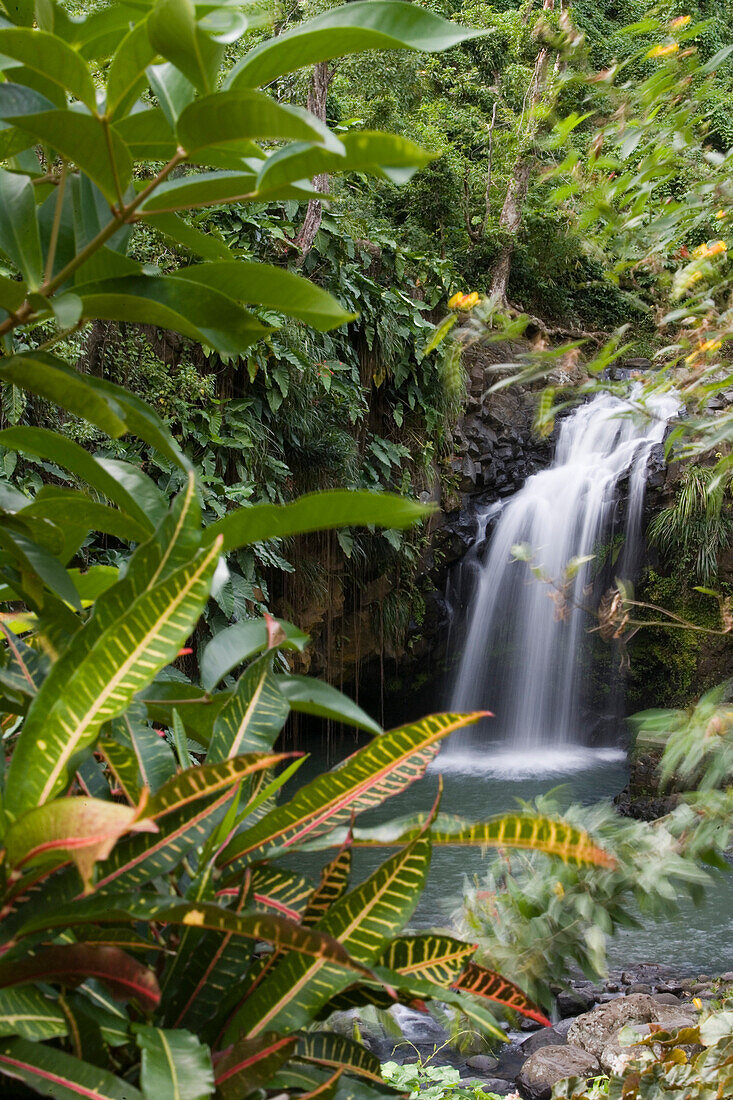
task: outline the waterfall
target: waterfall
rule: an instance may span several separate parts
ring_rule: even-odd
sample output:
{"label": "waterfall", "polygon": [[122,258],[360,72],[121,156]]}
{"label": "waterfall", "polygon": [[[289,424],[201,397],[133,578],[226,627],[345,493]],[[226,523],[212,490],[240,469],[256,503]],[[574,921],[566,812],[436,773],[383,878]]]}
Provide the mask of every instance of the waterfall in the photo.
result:
{"label": "waterfall", "polygon": [[[583,702],[592,670],[587,663],[588,615],[577,605],[582,605],[599,564],[595,560],[580,566],[565,590],[568,598],[563,604],[555,586],[535,576],[525,561],[515,559],[511,548],[524,544],[532,553],[530,565],[555,582],[561,582],[569,560],[595,554],[613,537],[620,545],[613,574],[629,579],[638,562],[648,461],[653,447],[663,440],[667,423],[680,406],[673,394],[657,398],[648,406],[653,418],[631,416],[626,402],[605,393],[578,408],[561,422],[554,459],[550,467],[528,478],[522,489],[504,502],[492,505],[479,516],[477,539],[461,567],[458,584],[463,600],[463,638],[459,630],[452,631],[453,646],[463,651],[453,685],[450,710],[490,709],[495,716],[481,733],[504,742],[516,753],[536,752],[588,742]],[[628,495],[623,522],[618,523],[618,484],[628,476]]]}

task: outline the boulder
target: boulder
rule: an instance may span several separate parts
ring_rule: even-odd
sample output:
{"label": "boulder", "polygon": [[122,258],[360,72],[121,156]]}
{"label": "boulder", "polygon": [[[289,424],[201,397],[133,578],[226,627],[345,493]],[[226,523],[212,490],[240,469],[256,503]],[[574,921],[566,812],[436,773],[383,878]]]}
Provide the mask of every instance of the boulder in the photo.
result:
{"label": "boulder", "polygon": [[[536,1051],[548,1046],[560,1046],[565,1044],[567,1029],[561,1029],[556,1026],[551,1027],[546,1027],[532,1035],[522,1043],[520,1049],[522,1054],[527,1057]],[[569,1018],[567,1021],[568,1025],[572,1022]]]}
{"label": "boulder", "polygon": [[525,1100],[549,1100],[553,1087],[557,1082],[569,1077],[593,1077],[600,1073],[599,1061],[580,1047],[569,1045],[562,1046],[547,1046],[535,1051],[524,1064],[517,1078],[517,1086]]}
{"label": "boulder", "polygon": [[592,989],[571,988],[560,992],[557,996],[556,1001],[558,1012],[562,1018],[574,1017],[589,1011],[595,1003],[595,997]]}
{"label": "boulder", "polygon": [[[621,1075],[631,1061],[651,1061],[654,1057],[653,1053],[649,1048],[639,1044],[621,1043],[617,1033],[604,1048],[599,1059],[601,1066],[605,1073]],[[640,1039],[649,1034],[649,1024],[635,1026],[630,1029],[638,1033]]]}
{"label": "boulder", "polygon": [[[567,1038],[569,1043],[578,1045],[598,1059],[602,1059],[604,1052],[615,1039],[622,1027],[655,1024],[667,1031],[673,1031],[680,1028],[694,1026],[696,1019],[685,1006],[663,1003],[654,996],[636,993],[599,1005],[592,1011],[578,1017],[569,1028]],[[641,1032],[648,1033],[648,1028]]]}

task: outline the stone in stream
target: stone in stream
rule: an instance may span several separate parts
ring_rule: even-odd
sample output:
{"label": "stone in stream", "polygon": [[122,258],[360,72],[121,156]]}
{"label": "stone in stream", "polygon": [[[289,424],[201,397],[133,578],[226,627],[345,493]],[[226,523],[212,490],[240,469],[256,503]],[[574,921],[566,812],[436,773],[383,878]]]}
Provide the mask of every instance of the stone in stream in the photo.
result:
{"label": "stone in stream", "polygon": [[571,988],[560,992],[557,996],[556,1001],[558,1012],[562,1018],[574,1017],[590,1010],[595,1003],[595,997],[592,989]]}
{"label": "stone in stream", "polygon": [[561,1046],[547,1046],[535,1051],[524,1064],[517,1078],[517,1085],[522,1096],[527,1100],[549,1100],[554,1084],[568,1077],[589,1077],[599,1075],[600,1067],[598,1060],[580,1047],[569,1045]]}

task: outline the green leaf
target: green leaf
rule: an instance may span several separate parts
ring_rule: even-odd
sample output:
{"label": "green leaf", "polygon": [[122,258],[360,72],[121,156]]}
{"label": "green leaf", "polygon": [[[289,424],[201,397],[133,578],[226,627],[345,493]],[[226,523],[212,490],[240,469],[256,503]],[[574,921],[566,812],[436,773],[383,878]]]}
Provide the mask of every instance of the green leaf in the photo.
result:
{"label": "green leaf", "polygon": [[92,977],[102,982],[117,999],[135,999],[144,1011],[154,1011],[160,1000],[160,992],[154,972],[118,948],[88,943],[76,943],[42,948],[30,957],[0,962],[0,988],[39,982],[55,982],[73,986],[81,984]]}
{"label": "green leaf", "polygon": [[200,1042],[197,1036],[182,1030],[165,1030],[150,1026],[136,1025],[134,1029],[137,1043],[142,1052],[141,1083],[146,1100],[209,1100],[214,1088],[214,1076],[209,1049]]}
{"label": "green leaf", "polygon": [[413,724],[377,736],[366,746],[349,757],[336,768],[317,777],[298,791],[289,802],[277,807],[250,829],[236,836],[221,856],[221,866],[250,862],[273,850],[284,850],[331,831],[345,820],[379,804],[408,787],[421,776],[439,750],[440,742],[452,732],[480,719],[484,712],[466,715],[433,715]]}
{"label": "green leaf", "polygon": [[541,1010],[520,988],[497,973],[470,961],[453,986],[457,990],[501,1004],[545,1026],[551,1026],[551,1022]]}
{"label": "green leaf", "polygon": [[181,72],[203,93],[211,92],[215,86],[220,64],[224,54],[224,46],[216,42],[197,24],[195,7],[191,0],[157,0],[149,18],[149,35],[152,46]]}
{"label": "green leaf", "polygon": [[342,144],[326,126],[303,108],[279,103],[264,93],[250,90],[235,90],[214,93],[194,101],[180,115],[177,128],[178,140],[190,159],[195,159],[211,146],[222,147],[232,143],[238,144],[245,140],[289,140],[314,142],[338,153],[343,150]]}
{"label": "green leaf", "polygon": [[[63,529],[66,535],[70,529],[74,544],[74,553],[89,530],[112,535],[124,541],[144,541],[150,533],[133,516],[95,500],[82,491],[46,485],[39,493],[19,514],[21,518],[36,517],[45,519]],[[78,570],[72,572],[72,580],[81,598],[92,600],[117,579],[117,569],[107,566],[94,566],[84,574]],[[76,538],[76,531],[82,531],[81,540]],[[59,553],[60,560],[67,561],[68,557]],[[62,554],[67,554],[68,542]]]}
{"label": "green leaf", "polygon": [[177,144],[174,132],[161,109],[148,107],[136,110],[115,122],[115,131],[124,142],[133,161],[146,161],[155,160],[168,161],[176,152]]}
{"label": "green leaf", "polygon": [[382,734],[382,727],[346,695],[330,685],[310,677],[295,675],[281,675],[276,678],[278,688],[289,704],[291,710],[316,716],[353,726],[375,734]]}
{"label": "green leaf", "polygon": [[81,56],[56,35],[39,29],[1,27],[0,32],[0,53],[15,60],[71,94],[86,105],[93,113],[96,109],[96,97],[94,83],[88,67]]}
{"label": "green leaf", "polygon": [[81,611],[81,604],[74,585],[58,558],[31,539],[6,527],[3,531],[0,527],[0,546],[13,556],[18,563],[22,574],[34,575],[58,598],[76,609]]}
{"label": "green leaf", "polygon": [[111,118],[126,113],[141,93],[147,89],[148,82],[145,70],[155,58],[156,53],[148,34],[148,20],[140,20],[122,40],[112,59],[107,75],[106,96],[106,109]]}
{"label": "green leaf", "polygon": [[394,939],[380,957],[378,964],[404,975],[409,975],[441,985],[452,985],[463,971],[466,964],[477,949],[477,945],[464,942],[436,932],[413,936],[404,936]]}
{"label": "green leaf", "polygon": [[21,116],[15,119],[16,125],[50,147],[68,161],[78,166],[97,186],[111,204],[118,203],[120,194],[124,194],[132,178],[132,159],[123,141],[112,126],[108,127],[110,147],[102,124],[90,115],[71,110],[54,110]]}
{"label": "green leaf", "polygon": [[94,424],[112,438],[117,438],[127,430],[123,410],[112,397],[100,392],[94,377],[81,374],[62,361],[46,353],[26,352],[0,360],[0,378],[47,399],[61,408]]}
{"label": "green leaf", "polygon": [[71,860],[76,865],[86,889],[90,883],[96,861],[106,859],[120,837],[129,832],[158,832],[152,821],[141,819],[137,808],[119,803],[84,797],[55,799],[25,814],[12,824],[5,837],[6,865],[15,872],[37,864],[47,865],[48,869]]}
{"label": "green leaf", "polygon": [[36,988],[31,986],[0,990],[0,1035],[4,1036],[17,1035],[29,1040],[41,1041],[65,1036],[68,1031],[67,1020],[62,1010],[56,1002]]}
{"label": "green leaf", "polygon": [[313,890],[312,882],[295,872],[269,865],[262,865],[252,869],[250,877],[250,892],[257,908],[264,911],[271,910],[297,922],[301,919]]}
{"label": "green leaf", "polygon": [[468,29],[446,21],[418,5],[398,0],[358,0],[302,22],[292,29],[255,47],[233,69],[226,81],[226,87],[258,87],[295,70],[348,54],[375,49],[412,49],[424,52],[442,51],[487,32]]}
{"label": "green leaf", "polygon": [[231,550],[276,537],[284,537],[313,531],[360,525],[374,525],[387,528],[405,528],[430,515],[433,509],[393,494],[362,491],[336,490],[308,494],[286,505],[260,504],[234,511],[208,527],[204,538],[211,539],[222,533],[224,540],[224,550]]}
{"label": "green leaf", "polygon": [[229,297],[219,292],[174,277],[141,275],[123,277],[75,287],[83,302],[85,317],[156,325],[182,334],[198,342],[208,344],[221,354],[237,356],[269,330]]}
{"label": "green leaf", "polygon": [[144,707],[136,702],[124,715],[105,726],[106,736],[99,742],[99,748],[131,802],[137,803],[144,787],[155,794],[165,782],[176,774],[175,760],[167,742],[146,724]]}
{"label": "green leaf", "polygon": [[174,276],[219,291],[240,302],[268,307],[304,321],[319,331],[327,331],[353,321],[357,315],[344,310],[332,296],[309,280],[283,269],[262,263],[241,261],[236,261],[199,264],[178,270]]}
{"label": "green leaf", "polygon": [[[200,680],[205,691],[211,691],[234,668],[269,647],[268,626],[263,618],[241,621],[230,626],[221,631],[205,646],[200,661]],[[279,619],[274,621],[284,637],[278,644],[278,648],[302,652],[308,641],[308,636],[291,623]]]}
{"label": "green leaf", "polygon": [[[126,467],[123,462],[113,466],[111,460],[100,460],[93,457],[84,448],[50,429],[25,427],[16,427],[0,431],[0,445],[10,450],[32,455],[54,463],[78,477],[136,519],[138,523],[149,532],[153,527],[147,508],[148,501],[144,499],[142,507],[135,498],[140,485],[130,485],[130,492],[119,472],[119,467]],[[136,471],[141,479],[146,475]],[[163,504],[161,497],[159,508]]]}
{"label": "green leaf", "polygon": [[146,223],[152,226],[175,244],[179,244],[196,255],[208,260],[229,260],[233,258],[233,254],[227,246],[216,233],[215,227],[210,227],[206,233],[190,225],[174,213],[161,213],[156,215],[146,217]]}
{"label": "green leaf", "polygon": [[241,676],[230,699],[222,709],[214,725],[207,758],[207,763],[215,763],[245,753],[269,751],[282,730],[289,713],[289,706],[277,688],[278,678],[272,673],[272,657],[267,654],[251,664]]}
{"label": "green leaf", "polygon": [[195,87],[180,70],[170,63],[157,64],[147,69],[151,87],[160,104],[162,112],[171,128],[175,128],[176,121],[182,110],[194,99],[196,91]]}
{"label": "green leaf", "polygon": [[247,200],[253,197],[255,186],[255,176],[254,172],[230,171],[195,173],[179,179],[163,182],[141,206],[141,214],[146,217],[159,211],[174,211]]}
{"label": "green leaf", "polygon": [[256,186],[258,192],[267,193],[286,184],[324,174],[362,172],[386,178],[395,183],[405,183],[417,169],[431,162],[436,156],[405,138],[379,132],[361,131],[346,134],[341,139],[346,155],[340,155],[329,150],[306,144],[290,144],[274,152],[264,161],[257,177]]}
{"label": "green leaf", "polygon": [[43,272],[43,263],[33,186],[29,178],[0,169],[0,248],[17,267],[31,289],[37,289],[41,283]]}
{"label": "green leaf", "polygon": [[[210,584],[219,554],[218,546],[198,556],[160,583],[141,594],[129,607],[115,608],[114,594],[124,581],[106,592],[104,611],[98,611],[78,634],[81,653],[74,648],[58,660],[30,708],[7,774],[15,780],[5,808],[12,817],[43,803],[64,787],[76,756],[95,741],[102,725],[125,710],[134,696],[172,659],[193,628],[208,596]],[[87,630],[92,640],[87,652],[83,636]],[[114,621],[108,621],[108,609],[116,611]]]}
{"label": "green leaf", "polygon": [[239,1041],[218,1061],[216,1069],[216,1087],[223,1100],[243,1100],[255,1090],[266,1087],[277,1070],[287,1062],[294,1053],[298,1038],[280,1036],[273,1032],[267,1032],[256,1038],[246,1038]]}
{"label": "green leaf", "polygon": [[24,1083],[42,1095],[61,1100],[144,1100],[142,1093],[127,1082],[98,1067],[89,1064],[49,1046],[19,1038],[0,1043],[0,1072]]}

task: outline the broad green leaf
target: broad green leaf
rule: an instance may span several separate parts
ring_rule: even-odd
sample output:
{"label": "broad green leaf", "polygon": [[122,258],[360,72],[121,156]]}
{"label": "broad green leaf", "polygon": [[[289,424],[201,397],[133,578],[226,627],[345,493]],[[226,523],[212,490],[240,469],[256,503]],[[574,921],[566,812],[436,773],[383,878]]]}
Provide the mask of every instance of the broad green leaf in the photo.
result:
{"label": "broad green leaf", "polygon": [[303,108],[280,103],[263,93],[244,89],[213,93],[195,101],[185,108],[178,119],[177,132],[179,144],[186,150],[189,159],[195,159],[211,146],[224,147],[231,143],[239,144],[244,140],[289,140],[314,142],[338,153],[343,150],[342,144],[326,126]]}
{"label": "broad green leaf", "polygon": [[169,276],[130,276],[77,286],[76,291],[83,300],[85,317],[157,325],[211,346],[222,354],[237,356],[269,330],[231,298],[219,292]]}
{"label": "broad green leaf", "polygon": [[216,1087],[223,1100],[243,1100],[255,1090],[268,1086],[275,1072],[291,1058],[298,1042],[298,1037],[283,1037],[274,1032],[267,1032],[258,1037],[241,1039],[218,1061],[216,1069]]}
{"label": "broad green leaf", "polygon": [[[150,533],[133,516],[95,500],[82,491],[46,485],[39,493],[19,514],[23,517],[36,517],[46,519],[60,527],[71,528],[71,536],[76,543],[75,533],[78,529],[82,534],[79,544],[90,530],[112,535],[124,541],[144,541]],[[94,566],[84,574],[77,570],[70,573],[74,584],[83,599],[93,599],[116,579],[118,571],[111,566]],[[61,561],[67,561],[69,557],[60,555]]]}
{"label": "broad green leaf", "polygon": [[393,494],[343,490],[334,490],[304,495],[288,505],[258,504],[229,514],[208,527],[205,537],[210,540],[220,534],[224,536],[224,550],[235,549],[272,538],[329,529],[360,525],[374,525],[387,528],[405,528],[428,516],[433,509]]}
{"label": "broad green leaf", "polygon": [[143,91],[147,89],[148,83],[145,70],[155,57],[155,47],[151,44],[148,32],[148,20],[140,20],[122,40],[112,59],[107,75],[106,92],[106,111],[111,118],[125,113]]}
{"label": "broad green leaf", "polygon": [[192,0],[156,0],[148,22],[150,41],[155,50],[169,61],[193,83],[203,94],[215,89],[218,72],[224,53],[224,47],[212,39],[197,23],[195,7]]}
{"label": "broad green leaf", "polygon": [[10,633],[3,632],[4,641],[9,650],[10,657],[0,669],[0,685],[22,695],[30,697],[36,694],[49,670],[50,664],[48,657],[43,653],[26,645]]}
{"label": "broad green leaf", "polygon": [[29,150],[33,143],[32,138],[15,128],[12,120],[17,116],[51,110],[57,105],[44,95],[20,83],[5,80],[0,86],[0,119],[6,120],[0,124],[0,157],[4,159],[14,157]]}
{"label": "broad green leaf", "polygon": [[121,487],[130,498],[134,499],[147,518],[150,524],[160,524],[164,519],[167,508],[167,501],[154,481],[138,467],[122,460],[96,456],[95,460],[98,466]]}
{"label": "broad green leaf", "polygon": [[215,723],[207,756],[207,762],[213,764],[244,753],[269,752],[280,733],[289,714],[289,706],[277,688],[278,680],[272,670],[272,657],[267,654],[251,664],[241,676],[230,699],[221,710]]}
{"label": "broad green leaf", "polygon": [[16,873],[25,867],[41,864],[52,866],[73,860],[86,887],[89,886],[96,860],[105,860],[120,837],[129,832],[157,832],[157,827],[134,807],[87,797],[74,797],[54,800],[27,813],[12,824],[5,837],[6,865]]}
{"label": "broad green leaf", "polygon": [[[316,927],[341,942],[355,960],[368,965],[376,960],[390,938],[401,929],[414,911],[425,883],[430,862],[430,841],[423,837],[416,840],[382,864],[368,879],[338,901]],[[268,1029],[291,1032],[305,1025],[337,993],[348,985],[348,974],[329,966],[324,959],[308,959],[289,954],[277,963],[270,974],[245,1001],[228,1026],[224,1041],[234,1041],[241,1035],[255,1036]]]}
{"label": "broad green leaf", "polygon": [[159,102],[163,113],[170,127],[174,128],[178,117],[183,109],[194,99],[196,92],[194,85],[180,70],[170,63],[157,64],[147,69],[151,87]]}
{"label": "broad green leaf", "polygon": [[[263,618],[244,620],[227,627],[214,636],[204,649],[200,661],[200,677],[203,688],[210,692],[232,669],[268,648],[268,627]],[[284,637],[278,644],[278,648],[303,651],[309,637],[292,624],[283,620],[275,620]]]}
{"label": "broad green leaf", "polygon": [[[76,589],[66,571],[56,556],[46,550],[43,546],[6,526],[4,530],[0,527],[0,546],[16,560],[24,576],[35,575],[58,599],[81,611],[81,606]],[[8,578],[7,584],[15,583]]]}
{"label": "broad green leaf", "polygon": [[85,104],[92,112],[96,110],[96,97],[94,83],[88,67],[80,55],[56,35],[39,29],[1,27],[0,32],[0,54],[10,57],[57,85]]}
{"label": "broad green leaf", "polygon": [[226,86],[231,88],[261,86],[289,72],[327,60],[366,50],[379,49],[412,49],[424,52],[441,51],[487,32],[468,29],[447,21],[420,6],[400,0],[358,0],[302,22],[292,29],[255,47],[234,68],[227,79]]}
{"label": "broad green leaf", "polygon": [[141,700],[144,704],[150,720],[168,726],[172,725],[172,712],[175,708],[190,737],[205,746],[210,742],[214,724],[220,711],[224,707],[231,696],[230,691],[220,691],[213,695],[205,694],[198,685],[169,681],[158,681],[141,694]]}
{"label": "broad green leaf", "polygon": [[168,212],[246,200],[253,196],[255,187],[255,177],[254,172],[232,171],[196,173],[161,184],[141,206],[141,214],[146,217],[159,211]]}
{"label": "broad green leaf", "polygon": [[296,1059],[332,1069],[342,1068],[344,1072],[365,1078],[378,1084],[382,1084],[384,1080],[381,1073],[381,1065],[379,1059],[361,1044],[352,1039],[334,1033],[320,1032],[311,1032],[299,1035],[295,1055]]}
{"label": "broad green leaf", "polygon": [[118,476],[116,466],[110,473],[110,463],[95,459],[84,448],[54,431],[42,428],[16,427],[0,431],[0,446],[32,455],[54,463],[78,477],[111,501],[119,506],[122,511],[130,514],[148,531],[152,530],[153,525],[145,507],[141,507],[135,498],[137,486],[132,487],[129,493],[123,479]]}
{"label": "broad green leaf", "polygon": [[163,213],[146,217],[146,223],[152,226],[176,245],[181,245],[188,251],[207,260],[231,260],[234,254],[217,234],[214,226],[204,232],[190,225],[177,215],[172,213]]}
{"label": "broad green leaf", "polygon": [[[78,635],[83,655],[71,651],[59,660],[31,705],[10,766],[8,778],[18,776],[5,805],[11,818],[46,801],[65,785],[74,758],[95,741],[103,723],[125,711],[134,696],[174,657],[192,629],[208,596],[210,583],[220,550],[216,546],[144,593],[111,624],[98,631],[95,614]],[[86,630],[94,640],[86,653],[83,637]],[[109,602],[116,586],[103,597]]]}
{"label": "broad green leaf", "polygon": [[133,161],[146,161],[155,160],[168,161],[176,152],[177,144],[174,132],[160,108],[146,107],[133,112],[125,117],[117,120],[115,124],[115,131],[124,142]]}
{"label": "broad green leaf", "polygon": [[124,143],[112,125],[105,130],[100,121],[89,115],[72,110],[54,110],[20,116],[15,121],[16,125],[50,147],[68,161],[78,166],[99,188],[109,202],[114,205],[126,190],[132,178],[132,160]]}
{"label": "broad green leaf", "polygon": [[37,289],[41,283],[43,271],[43,263],[33,187],[30,178],[0,169],[0,248],[17,267],[30,288]]}
{"label": "broad green leaf", "polygon": [[137,1044],[142,1051],[141,1074],[141,1083],[146,1100],[210,1100],[214,1087],[214,1077],[210,1051],[195,1035],[183,1030],[167,1030],[145,1025],[136,1025],[134,1029]]}
{"label": "broad green leaf", "polygon": [[0,990],[0,1035],[5,1036],[17,1035],[29,1040],[41,1041],[65,1036],[68,1031],[68,1024],[64,1013],[56,1002],[32,986]]}
{"label": "broad green leaf", "polygon": [[291,710],[309,714],[356,727],[375,734],[382,733],[382,727],[346,695],[330,685],[307,676],[289,675],[282,675],[277,677],[278,688],[289,704]]}
{"label": "broad green leaf", "polygon": [[99,748],[131,802],[136,804],[144,787],[155,794],[164,783],[175,775],[176,767],[173,755],[165,739],[147,725],[144,706],[137,702],[119,718],[114,720],[105,727],[105,735],[99,744]]}
{"label": "broad green leaf", "polygon": [[174,276],[217,290],[243,303],[254,304],[277,310],[304,321],[319,331],[327,331],[353,321],[357,316],[343,309],[336,299],[309,280],[281,268],[262,263],[239,261],[198,264],[178,270]]}
{"label": "broad green leaf", "polygon": [[298,180],[309,179],[317,175],[351,172],[361,172],[384,177],[395,183],[405,183],[417,169],[431,162],[436,156],[405,138],[378,132],[360,131],[346,134],[341,138],[346,155],[339,155],[323,148],[306,144],[292,144],[275,151],[264,161],[257,177],[257,191],[265,193]]}
{"label": "broad green leaf", "polygon": [[465,715],[433,715],[413,724],[377,736],[366,746],[349,757],[336,768],[317,777],[298,791],[289,802],[277,807],[250,829],[236,836],[221,856],[221,866],[241,865],[274,850],[284,850],[331,831],[343,821],[379,804],[408,787],[421,776],[439,750],[440,742],[452,732],[480,719],[484,712]]}
{"label": "broad green leaf", "polygon": [[47,1045],[19,1038],[1,1042],[0,1047],[0,1072],[24,1083],[40,1094],[60,1100],[144,1100],[143,1094],[127,1082],[98,1067],[92,1065]]}
{"label": "broad green leaf", "polygon": [[0,989],[35,982],[55,982],[76,986],[93,977],[103,983],[115,997],[122,999],[134,998],[143,1010],[149,1012],[156,1008],[160,999],[160,993],[154,972],[118,948],[86,943],[76,943],[41,948],[32,956],[0,962]]}
{"label": "broad green leaf", "polygon": [[127,430],[123,410],[112,397],[99,390],[94,377],[80,373],[53,356],[43,353],[27,352],[0,360],[0,378],[47,399],[61,408],[94,424],[112,438],[117,438]]}

